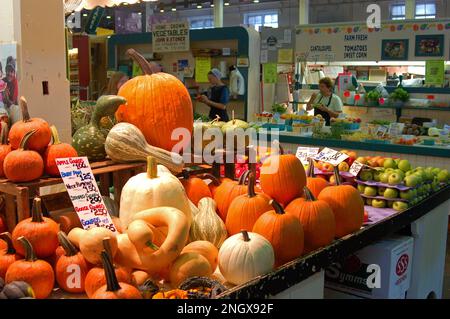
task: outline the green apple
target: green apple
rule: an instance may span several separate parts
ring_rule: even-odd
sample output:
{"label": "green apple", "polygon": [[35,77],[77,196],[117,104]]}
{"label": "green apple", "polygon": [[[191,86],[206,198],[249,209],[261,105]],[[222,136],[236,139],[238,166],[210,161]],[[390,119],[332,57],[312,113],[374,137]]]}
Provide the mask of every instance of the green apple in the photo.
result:
{"label": "green apple", "polygon": [[446,169],[444,169],[439,172],[437,176],[439,182],[443,183],[447,183],[448,182],[450,178],[450,174],[448,170]]}
{"label": "green apple", "polygon": [[371,170],[363,170],[360,174],[359,176],[361,180],[366,181],[372,181],[373,179],[373,174]]}
{"label": "green apple", "polygon": [[402,181],[405,177],[405,173],[400,169],[395,169],[394,172],[398,174],[400,176],[401,176]]}
{"label": "green apple", "polygon": [[404,172],[410,171],[411,169],[411,165],[409,161],[407,160],[400,160],[398,164],[398,168],[402,170]]}
{"label": "green apple", "polygon": [[395,169],[393,168],[387,168],[389,169],[385,169],[384,171],[390,173],[394,172]]}
{"label": "green apple", "polygon": [[388,180],[388,184],[391,185],[397,185],[401,183],[402,181],[402,179],[400,175],[396,173],[391,173],[389,176]]}
{"label": "green apple", "polygon": [[400,212],[400,211],[404,211],[404,210],[408,209],[408,204],[405,202],[403,202],[397,201],[393,203],[393,209]]}
{"label": "green apple", "polygon": [[387,204],[385,200],[377,199],[373,199],[372,204],[373,207],[380,208],[384,208],[388,205]]}
{"label": "green apple", "polygon": [[440,173],[441,169],[439,168],[433,168],[433,170],[432,171],[435,176],[436,176]]}
{"label": "green apple", "polygon": [[383,171],[379,170],[377,170],[373,173],[373,177],[374,181],[379,182],[380,182],[380,177],[382,173],[383,175]]}
{"label": "green apple", "polygon": [[364,191],[366,187],[366,186],[362,184],[358,184],[357,187],[357,188],[360,193],[364,193]]}
{"label": "green apple", "polygon": [[432,181],[434,179],[434,175],[431,170],[425,170],[424,172],[424,176],[426,181]]}
{"label": "green apple", "polygon": [[395,169],[397,166],[395,162],[392,158],[388,158],[384,160],[383,167],[386,169],[391,168]]}
{"label": "green apple", "polygon": [[384,192],[385,192],[387,188],[385,187],[378,187],[378,195],[380,196],[384,196]]}
{"label": "green apple", "polygon": [[387,188],[384,193],[383,196],[386,198],[391,199],[398,198],[399,194],[398,190],[396,189],[391,188]]}
{"label": "green apple", "polygon": [[416,176],[418,175],[412,174],[414,175],[406,176],[404,180],[406,186],[411,187],[415,187],[419,184],[421,183],[420,177]]}
{"label": "green apple", "polygon": [[380,175],[380,182],[385,183],[383,184],[387,184],[389,180],[390,173],[386,172]]}
{"label": "green apple", "polygon": [[396,158],[398,159],[394,159],[394,162],[396,163],[397,167],[398,165],[401,160],[400,158]]}
{"label": "green apple", "polygon": [[417,196],[417,192],[415,190],[411,189],[407,191],[401,191],[400,194],[400,198],[404,199],[405,200],[412,200]]}
{"label": "green apple", "polygon": [[366,205],[371,206],[372,206],[372,203],[373,199],[369,198],[367,198],[366,201]]}
{"label": "green apple", "polygon": [[418,178],[419,182],[419,184],[423,183],[424,179],[425,179],[425,175],[423,171],[417,171],[419,172],[415,172],[412,176],[416,176]]}
{"label": "green apple", "polygon": [[412,170],[408,171],[407,171],[405,175],[408,176],[413,175],[415,172]]}
{"label": "green apple", "polygon": [[369,196],[377,196],[377,189],[376,187],[368,186],[367,186],[364,191],[364,195]]}

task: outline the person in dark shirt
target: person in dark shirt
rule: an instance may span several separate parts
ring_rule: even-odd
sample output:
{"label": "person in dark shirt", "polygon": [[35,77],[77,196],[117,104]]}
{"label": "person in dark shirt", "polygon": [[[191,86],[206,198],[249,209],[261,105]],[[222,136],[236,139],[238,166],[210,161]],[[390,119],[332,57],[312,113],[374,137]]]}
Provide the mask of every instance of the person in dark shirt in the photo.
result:
{"label": "person in dark shirt", "polygon": [[8,64],[5,68],[6,76],[3,80],[7,84],[7,88],[4,93],[4,102],[7,107],[9,107],[12,105],[18,105],[18,82],[16,76],[15,68],[12,64]]}
{"label": "person in dark shirt", "polygon": [[229,102],[229,97],[230,93],[228,88],[221,80],[223,77],[222,73],[217,69],[212,69],[208,74],[208,79],[211,86],[208,91],[207,95],[201,95],[198,100],[206,105],[210,107],[209,119],[213,120],[220,116],[220,121],[229,122],[229,117],[227,111],[227,105]]}

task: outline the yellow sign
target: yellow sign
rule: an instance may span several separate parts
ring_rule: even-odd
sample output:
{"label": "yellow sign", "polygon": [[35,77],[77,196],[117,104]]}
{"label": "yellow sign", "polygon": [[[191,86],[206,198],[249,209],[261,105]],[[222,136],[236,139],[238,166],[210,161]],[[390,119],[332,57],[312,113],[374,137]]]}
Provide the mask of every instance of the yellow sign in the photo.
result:
{"label": "yellow sign", "polygon": [[293,63],[293,49],[279,49],[278,52],[278,63],[283,64],[289,64]]}
{"label": "yellow sign", "polygon": [[209,57],[196,57],[195,62],[195,81],[198,83],[207,83],[208,81],[208,74],[211,70],[211,58]]}

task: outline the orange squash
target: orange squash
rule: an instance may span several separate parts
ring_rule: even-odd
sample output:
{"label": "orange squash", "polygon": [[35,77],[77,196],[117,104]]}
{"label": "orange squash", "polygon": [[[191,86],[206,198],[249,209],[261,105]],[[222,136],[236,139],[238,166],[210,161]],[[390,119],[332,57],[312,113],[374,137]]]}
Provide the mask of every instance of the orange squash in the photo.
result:
{"label": "orange squash", "polygon": [[210,242],[206,241],[194,241],[185,246],[181,252],[181,254],[191,252],[200,254],[208,260],[213,271],[217,268],[218,262],[218,250],[216,246]]}
{"label": "orange squash", "polygon": [[170,281],[172,285],[176,287],[185,280],[189,278],[197,276],[201,276],[208,277],[212,275],[213,271],[207,259],[201,255],[197,253],[184,253],[179,256],[174,262],[170,270]]}
{"label": "orange squash", "polygon": [[[117,112],[116,116],[119,122],[127,122],[133,124],[141,130],[150,145],[172,151],[175,145],[179,144],[179,140],[172,140],[172,135],[176,129],[184,129],[192,135],[193,129],[193,107],[191,98],[188,91],[182,82],[172,75],[165,73],[153,73],[149,63],[138,53],[134,49],[129,49],[127,53],[142,69],[145,75],[136,77],[124,84],[119,91],[118,95],[126,98],[127,104],[120,107]],[[191,142],[187,138],[183,146],[187,146]]]}
{"label": "orange squash", "polygon": [[307,181],[307,185],[308,189],[312,192],[313,196],[317,198],[322,190],[331,185],[324,179],[319,177],[316,177],[314,171],[315,166],[313,158],[309,160],[309,165]]}
{"label": "orange squash", "polygon": [[304,234],[302,225],[299,220],[295,216],[285,213],[281,205],[273,199],[270,204],[273,206],[274,210],[265,213],[257,220],[253,228],[253,232],[263,236],[270,242],[274,250],[275,256],[275,266],[280,266],[301,256],[304,249]]}
{"label": "orange squash", "polygon": [[187,173],[182,181],[182,183],[186,191],[187,196],[191,200],[193,204],[197,206],[199,202],[202,198],[208,197],[212,198],[212,195],[210,189],[206,183],[205,182],[205,181],[197,177],[190,177]]}
{"label": "orange squash", "polygon": [[332,209],[335,216],[336,226],[336,237],[340,238],[359,230],[363,224],[364,218],[364,202],[358,190],[352,186],[348,185],[342,185],[338,169],[335,167],[335,178],[338,186],[330,186],[324,189],[319,195],[318,199],[327,202]]}
{"label": "orange squash", "polygon": [[10,265],[14,263],[14,262],[23,258],[20,255],[16,254],[16,250],[14,249],[10,233],[2,233],[0,236],[1,241],[6,243],[7,246],[4,248],[0,248],[0,278],[5,278],[5,275]]}
{"label": "orange squash", "polygon": [[239,196],[247,193],[247,187],[245,183],[249,173],[249,170],[240,177],[239,181],[227,181],[223,182],[216,190],[214,197],[215,202],[216,202],[219,213],[219,215],[225,223],[229,207],[234,199]]}
{"label": "orange squash", "polygon": [[306,185],[306,175],[303,165],[295,155],[290,154],[288,155],[273,155],[264,161],[261,168],[260,180],[261,186],[265,194],[266,194],[281,204],[285,206],[294,199],[303,196],[303,189]]}
{"label": "orange squash", "polygon": [[251,172],[249,175],[248,190],[248,194],[239,196],[233,200],[228,210],[228,213],[226,219],[226,225],[228,233],[231,236],[238,233],[243,229],[252,229],[255,223],[261,215],[271,210],[270,199],[267,195],[255,193],[255,175]]}
{"label": "orange squash", "polygon": [[308,253],[322,247],[329,245],[334,240],[336,228],[335,219],[332,209],[325,201],[317,200],[312,192],[309,188],[305,187],[306,199],[302,198],[296,199],[287,206],[286,213],[296,216],[302,224],[304,232],[305,242],[305,252]]}
{"label": "orange squash", "polygon": [[51,146],[50,144],[45,151],[43,158],[44,162],[44,169],[46,174],[53,176],[59,177],[60,173],[56,164],[56,159],[60,158],[64,158],[77,157],[78,155],[77,151],[69,144],[60,142],[58,131],[54,125],[51,128],[53,142]]}

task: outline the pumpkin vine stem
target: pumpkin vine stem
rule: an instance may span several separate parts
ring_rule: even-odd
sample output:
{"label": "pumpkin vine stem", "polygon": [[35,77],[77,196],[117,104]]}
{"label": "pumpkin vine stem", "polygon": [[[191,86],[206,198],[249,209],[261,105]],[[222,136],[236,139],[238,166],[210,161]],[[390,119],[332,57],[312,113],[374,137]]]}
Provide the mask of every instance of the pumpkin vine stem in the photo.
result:
{"label": "pumpkin vine stem", "polygon": [[28,105],[27,100],[22,95],[19,102],[22,114],[23,123],[24,122],[29,122],[31,119],[30,114],[29,116]]}
{"label": "pumpkin vine stem", "polygon": [[23,150],[27,150],[28,148],[28,141],[31,137],[31,136],[35,134],[37,130],[33,130],[28,132],[27,132],[22,139],[19,146],[19,149]]}
{"label": "pumpkin vine stem", "polygon": [[107,291],[111,292],[115,292],[121,289],[121,288],[114,270],[114,268],[106,251],[102,251],[101,255],[103,267],[104,267],[107,284]]}
{"label": "pumpkin vine stem", "polygon": [[276,214],[280,215],[284,215],[285,213],[284,209],[283,208],[277,201],[273,200],[272,199],[269,203],[274,209],[276,213]]}
{"label": "pumpkin vine stem", "polygon": [[245,242],[249,242],[251,240],[249,236],[248,231],[244,230],[241,230],[241,235],[242,233]]}
{"label": "pumpkin vine stem", "polygon": [[153,179],[157,178],[158,177],[157,170],[157,163],[155,158],[151,156],[150,156],[148,157],[147,158],[147,174],[148,178]]}
{"label": "pumpkin vine stem", "polygon": [[308,171],[308,177],[313,178],[317,177],[315,175],[315,169],[314,160],[311,158],[308,159],[309,164]]}
{"label": "pumpkin vine stem", "polygon": [[139,53],[136,50],[132,49],[128,49],[126,53],[127,56],[130,57],[133,61],[137,63],[145,75],[152,75],[153,73],[150,63]]}
{"label": "pumpkin vine stem", "polygon": [[305,186],[304,189],[304,191],[307,201],[317,201],[316,197],[314,195],[309,188]]}
{"label": "pumpkin vine stem", "polygon": [[222,183],[213,175],[208,173],[204,173],[197,176],[199,178],[203,180],[206,179],[208,179],[212,181],[213,185],[218,186]]}
{"label": "pumpkin vine stem", "polygon": [[14,249],[12,238],[10,233],[9,232],[5,232],[1,234],[0,235],[0,239],[1,239],[6,242],[7,246],[6,254],[11,255],[15,254],[16,252],[15,247]]}
{"label": "pumpkin vine stem", "polygon": [[334,169],[334,174],[336,182],[336,185],[342,185],[342,181],[340,175],[339,169],[338,166],[335,166]]}
{"label": "pumpkin vine stem", "polygon": [[71,243],[67,236],[63,231],[59,231],[58,234],[58,238],[59,242],[63,248],[65,252],[66,256],[71,257],[71,256],[75,256],[78,252],[77,248]]}
{"label": "pumpkin vine stem", "polygon": [[56,125],[55,127],[54,125],[50,127],[51,131],[52,138],[53,142],[53,145],[57,145],[61,144],[60,137],[59,139],[59,134],[57,130]]}
{"label": "pumpkin vine stem", "polygon": [[25,249],[25,261],[33,262],[37,260],[37,257],[31,244],[28,239],[27,239],[23,236],[22,236],[18,238],[18,241],[22,244]]}
{"label": "pumpkin vine stem", "polygon": [[256,196],[255,189],[255,177],[254,173],[251,172],[248,177],[248,197],[251,198],[255,197]]}
{"label": "pumpkin vine stem", "polygon": [[42,203],[40,198],[36,197],[33,201],[32,212],[32,222],[39,223],[45,222],[44,221],[42,213]]}

